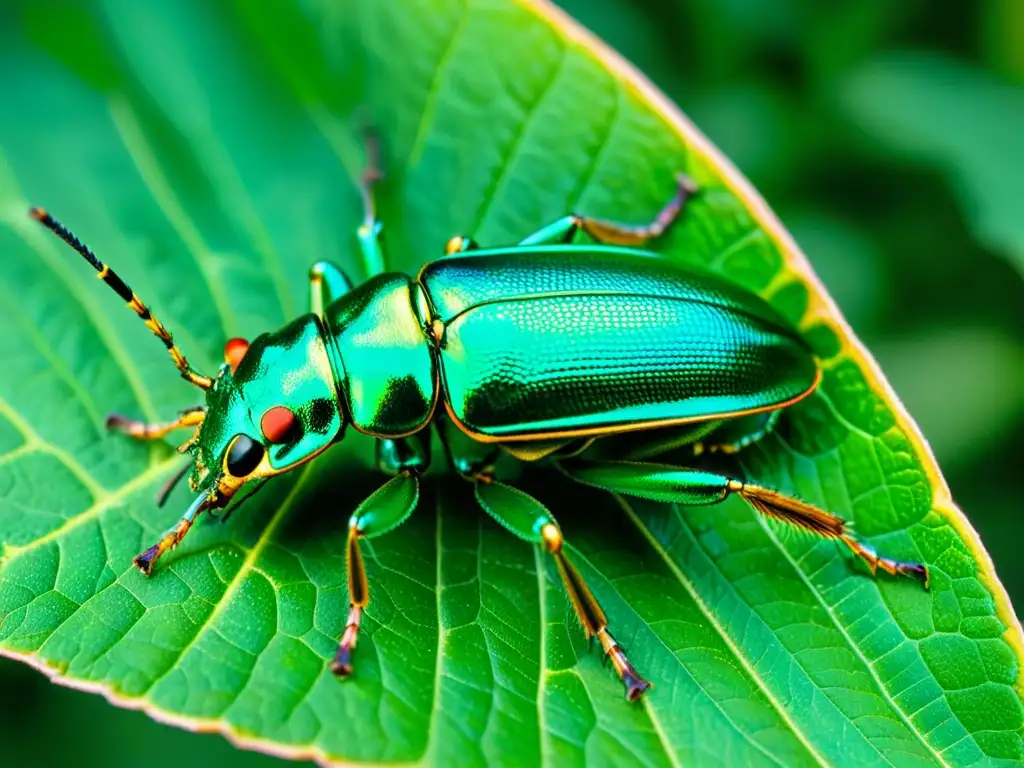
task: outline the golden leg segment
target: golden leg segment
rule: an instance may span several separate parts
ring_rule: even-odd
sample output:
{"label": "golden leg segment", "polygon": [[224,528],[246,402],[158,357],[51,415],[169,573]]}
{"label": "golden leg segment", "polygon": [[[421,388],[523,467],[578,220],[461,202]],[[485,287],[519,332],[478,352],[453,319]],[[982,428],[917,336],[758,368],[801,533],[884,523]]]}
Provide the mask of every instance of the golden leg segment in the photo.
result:
{"label": "golden leg segment", "polygon": [[360,531],[357,526],[350,524],[347,547],[347,567],[350,598],[350,605],[348,619],[340,640],[338,649],[329,669],[338,677],[346,677],[352,673],[352,656],[357,644],[359,630],[362,614],[369,602],[368,582],[365,567],[359,546]]}
{"label": "golden leg segment", "polygon": [[141,440],[152,440],[161,439],[174,430],[199,426],[205,418],[205,409],[197,408],[183,412],[178,419],[170,422],[151,424],[136,420],[117,414],[111,414],[107,419],[106,424],[107,428],[120,432]]}
{"label": "golden leg segment", "polygon": [[652,684],[640,676],[608,629],[608,622],[604,612],[579,573],[569,561],[563,551],[563,540],[560,530],[552,523],[545,525],[541,532],[545,547],[554,558],[564,586],[579,620],[588,639],[597,638],[625,687],[627,701],[637,701]]}
{"label": "golden leg segment", "polygon": [[186,535],[193,525],[198,514],[209,506],[209,497],[205,494],[201,494],[193,502],[178,522],[162,536],[158,542],[144,552],[134,558],[133,562],[145,576],[149,576],[155,563],[164,553],[177,545]]}
{"label": "golden leg segment", "polygon": [[849,532],[847,522],[838,516],[796,499],[785,496],[773,490],[730,480],[727,490],[737,493],[763,515],[789,523],[824,537],[841,541],[856,555],[865,561],[873,574],[879,569],[891,575],[905,575],[919,580],[927,590],[929,586],[929,573],[926,565],[917,562],[901,561],[879,556],[872,547],[859,541]]}
{"label": "golden leg segment", "polygon": [[686,176],[680,173],[677,177],[677,192],[648,225],[638,226],[629,225],[615,222],[578,216],[577,225],[593,238],[605,243],[629,246],[639,245],[648,240],[656,238],[663,234],[682,211],[687,201],[699,191],[696,184]]}

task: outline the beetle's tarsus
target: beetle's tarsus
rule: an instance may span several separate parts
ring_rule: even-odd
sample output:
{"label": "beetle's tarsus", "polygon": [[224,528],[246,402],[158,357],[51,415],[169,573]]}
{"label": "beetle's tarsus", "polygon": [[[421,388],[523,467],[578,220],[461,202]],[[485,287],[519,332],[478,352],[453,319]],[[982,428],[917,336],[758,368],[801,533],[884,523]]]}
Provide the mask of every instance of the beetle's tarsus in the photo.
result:
{"label": "beetle's tarsus", "polygon": [[348,621],[343,633],[335,656],[329,667],[331,672],[340,678],[345,678],[352,674],[353,669],[352,658],[358,639],[358,633],[361,620],[362,608],[357,605],[351,605],[349,613]]}
{"label": "beetle's tarsus", "polygon": [[699,193],[700,187],[688,176],[681,172],[677,172],[676,177],[679,190],[683,198],[683,202]]}
{"label": "beetle's tarsus", "polygon": [[636,701],[652,684],[639,675],[628,659],[624,651],[609,631],[606,615],[576,569],[568,560],[563,551],[563,538],[557,526],[552,522],[544,526],[541,532],[544,545],[554,558],[567,593],[591,647],[595,638],[600,642],[606,661],[610,660],[617,674],[626,688],[626,696],[629,701]]}
{"label": "beetle's tarsus", "polygon": [[914,578],[921,582],[925,589],[929,589],[929,574],[927,566],[917,562],[896,560],[880,556],[872,546],[858,540],[850,531],[850,524],[842,518],[805,502],[784,495],[776,491],[733,480],[728,480],[728,491],[737,493],[763,515],[798,526],[823,537],[840,541],[867,564],[873,575],[879,569],[893,576],[904,575]]}
{"label": "beetle's tarsus", "polygon": [[874,548],[857,540],[849,535],[844,535],[840,539],[851,551],[865,562],[874,574],[879,569],[893,576],[907,576],[921,582],[925,590],[930,589],[930,576],[928,568],[925,564],[911,561],[900,561],[879,556]]}
{"label": "beetle's tarsus", "polygon": [[626,689],[626,700],[635,701],[639,699],[645,691],[652,687],[651,683],[640,676],[627,657],[624,651],[611,634],[606,627],[602,627],[597,634],[607,658],[610,659],[616,672]]}

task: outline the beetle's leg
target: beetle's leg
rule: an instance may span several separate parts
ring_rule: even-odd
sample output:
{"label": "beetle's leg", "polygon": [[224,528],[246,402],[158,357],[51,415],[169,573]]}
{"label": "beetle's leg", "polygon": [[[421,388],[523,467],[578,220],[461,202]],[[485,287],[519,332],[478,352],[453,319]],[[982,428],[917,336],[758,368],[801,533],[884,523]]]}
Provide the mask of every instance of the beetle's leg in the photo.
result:
{"label": "beetle's leg", "polygon": [[142,440],[154,440],[161,439],[174,430],[199,426],[204,420],[206,413],[206,407],[197,407],[180,412],[179,418],[169,422],[151,424],[128,418],[119,414],[110,414],[105,422],[108,429],[120,432]]}
{"label": "beetle's leg", "polygon": [[631,225],[574,214],[564,217],[534,233],[520,242],[522,246],[564,243],[569,243],[581,228],[586,234],[603,243],[622,245],[640,245],[646,241],[660,236],[680,214],[688,200],[698,192],[697,184],[681,173],[677,175],[677,191],[651,222],[645,225]]}
{"label": "beetle's leg", "polygon": [[473,440],[460,430],[447,417],[436,421],[437,430],[444,450],[451,466],[463,479],[474,481],[481,478],[486,479],[493,477],[494,466],[501,452],[500,445],[483,443]]}
{"label": "beetle's leg", "polygon": [[334,658],[330,665],[331,671],[340,677],[345,677],[352,673],[352,655],[356,646],[363,613],[369,602],[369,586],[359,542],[360,538],[371,538],[389,532],[405,521],[411,515],[418,501],[419,489],[418,477],[413,472],[396,476],[379,489],[361,504],[349,520],[346,559],[350,604],[347,621]]}
{"label": "beetle's leg", "polygon": [[376,462],[379,469],[387,475],[396,475],[403,472],[419,474],[426,472],[431,462],[431,444],[429,428],[405,438],[391,439],[380,439],[376,441]]}
{"label": "beetle's leg", "polygon": [[134,558],[133,562],[145,576],[149,576],[155,563],[165,552],[174,547],[182,540],[192,527],[198,514],[206,508],[208,500],[207,494],[200,494],[193,502],[185,513],[175,524],[162,535],[156,544]]}
{"label": "beetle's leg", "polygon": [[479,245],[468,236],[458,235],[451,238],[446,244],[445,251],[445,255],[453,255],[469,251],[478,249]]}
{"label": "beetle's leg", "polygon": [[346,274],[340,268],[330,261],[319,261],[312,266],[309,273],[310,289],[310,304],[311,312],[322,318],[324,309],[334,301],[350,291],[354,286]]}
{"label": "beetle's leg", "polygon": [[598,457],[622,460],[643,461],[672,452],[678,452],[673,457],[673,462],[710,453],[735,453],[768,435],[774,428],[782,411],[767,412],[725,420],[715,420],[648,431],[629,432],[603,438],[599,446]]}
{"label": "beetle's leg", "polygon": [[646,431],[627,432],[601,438],[597,443],[591,457],[603,459],[628,460],[643,460],[682,449],[691,449],[713,434],[722,421],[710,421]]}
{"label": "beetle's leg", "polygon": [[861,542],[850,532],[848,524],[843,518],[773,490],[731,479],[719,474],[667,465],[630,462],[566,462],[559,465],[563,472],[578,482],[613,492],[663,502],[693,505],[713,504],[721,501],[731,494],[737,494],[763,515],[794,525],[822,537],[840,541],[866,562],[873,574],[879,568],[892,575],[907,575],[922,581],[927,590],[929,582],[928,568],[923,563],[899,561],[879,556],[870,546]]}
{"label": "beetle's leg", "polygon": [[379,138],[374,134],[368,131],[366,138],[367,165],[361,176],[359,186],[363,202],[364,214],[363,221],[357,231],[357,238],[368,276],[376,275],[385,271],[385,257],[380,238],[382,227],[376,216],[374,193],[374,185],[385,177],[380,163]]}
{"label": "beetle's leg", "polygon": [[719,452],[728,454],[735,453],[762,439],[773,431],[779,419],[781,409],[764,413],[726,420],[704,438],[694,442],[690,447],[694,456],[698,456],[702,454]]}
{"label": "beetle's leg", "polygon": [[652,685],[639,675],[608,629],[608,622],[604,612],[579,573],[568,559],[564,551],[564,541],[559,526],[545,506],[530,496],[514,488],[495,481],[479,480],[475,483],[477,500],[486,512],[504,527],[525,541],[542,545],[554,558],[563,584],[578,618],[588,639],[597,638],[626,688],[626,698],[631,701],[636,700]]}

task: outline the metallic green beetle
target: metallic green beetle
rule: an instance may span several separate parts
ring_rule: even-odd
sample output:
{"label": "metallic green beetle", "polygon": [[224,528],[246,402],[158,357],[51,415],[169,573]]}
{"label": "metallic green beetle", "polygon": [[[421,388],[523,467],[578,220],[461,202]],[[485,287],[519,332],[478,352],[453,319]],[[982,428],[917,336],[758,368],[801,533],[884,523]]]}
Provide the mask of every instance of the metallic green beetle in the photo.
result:
{"label": "metallic green beetle", "polygon": [[[525,461],[547,460],[574,481],[617,493],[682,504],[712,504],[736,493],[761,513],[844,543],[874,570],[911,575],[929,583],[925,565],[883,558],[853,537],[842,518],[769,489],[710,472],[638,460],[666,453],[738,450],[771,430],[781,409],[811,394],[820,379],[819,367],[805,342],[765,301],[722,278],[631,247],[663,233],[697,189],[682,176],[677,193],[648,227],[631,227],[574,215],[562,218],[510,248],[480,249],[464,236],[449,240],[446,257],[426,264],[415,279],[402,274],[379,274],[357,288],[332,264],[321,262],[311,270],[312,312],[250,343],[235,338],[225,346],[225,363],[213,379],[193,370],[165,329],[120,277],[42,209],[31,214],[80,253],[163,341],[183,378],[206,391],[206,406],[185,411],[173,422],[154,426],[112,415],[108,426],[142,439],[159,439],[175,428],[195,430],[181,450],[192,455],[191,487],[198,495],[177,524],[134,561],[147,576],[160,556],[182,540],[201,511],[225,507],[241,488],[294,469],[341,439],[347,426],[378,439],[378,465],[392,477],[350,516],[347,555],[350,612],[331,669],[341,677],[350,674],[361,619],[370,593],[358,540],[392,531],[412,513],[419,495],[419,477],[430,463],[430,427],[435,426],[453,469],[473,483],[480,506],[513,533],[550,551],[587,638],[597,638],[633,701],[651,685],[637,673],[609,631],[603,610],[565,554],[559,524],[539,501],[494,479],[493,464],[501,451]],[[378,173],[364,175],[365,219],[357,238],[370,263],[384,263],[369,185]],[[592,244],[575,243],[581,230]]]}

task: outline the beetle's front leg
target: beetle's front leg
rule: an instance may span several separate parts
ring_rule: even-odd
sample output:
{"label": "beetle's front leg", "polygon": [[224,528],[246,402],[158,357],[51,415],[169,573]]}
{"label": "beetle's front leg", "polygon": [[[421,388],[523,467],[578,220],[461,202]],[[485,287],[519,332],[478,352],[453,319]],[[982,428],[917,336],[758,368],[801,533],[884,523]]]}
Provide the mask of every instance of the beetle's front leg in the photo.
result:
{"label": "beetle's front leg", "polygon": [[574,461],[559,464],[559,468],[572,479],[587,485],[616,493],[663,502],[690,505],[716,504],[732,494],[737,494],[762,515],[796,526],[822,537],[840,541],[865,562],[873,573],[880,569],[892,575],[906,575],[921,581],[927,590],[929,583],[929,573],[926,565],[917,562],[896,560],[881,556],[870,546],[858,540],[849,529],[849,525],[843,518],[773,490],[735,480],[719,474],[661,464],[613,461],[601,462]]}
{"label": "beetle's front leg", "polygon": [[416,506],[419,494],[419,482],[416,474],[407,473],[396,476],[379,489],[361,504],[349,520],[346,559],[350,603],[347,621],[335,656],[330,665],[331,671],[340,677],[345,677],[352,673],[352,656],[357,643],[362,616],[369,603],[369,586],[359,542],[361,538],[372,538],[389,532],[408,519]]}
{"label": "beetle's front leg", "polygon": [[573,214],[562,218],[550,224],[521,241],[519,245],[524,246],[565,243],[570,242],[579,229],[600,242],[619,245],[639,245],[662,234],[681,213],[687,201],[699,191],[697,185],[681,172],[677,177],[677,192],[647,225],[632,225]]}
{"label": "beetle's front leg", "polygon": [[107,428],[141,440],[157,440],[178,429],[197,427],[202,424],[206,414],[206,408],[201,406],[182,411],[177,419],[169,422],[152,424],[128,418],[119,414],[109,414],[106,423]]}
{"label": "beetle's front leg", "polygon": [[133,563],[144,575],[149,576],[156,561],[167,551],[178,545],[193,526],[198,515],[209,506],[210,498],[205,494],[200,494],[193,502],[176,524],[166,531],[154,545],[134,558]]}
{"label": "beetle's front leg", "polygon": [[323,317],[324,309],[340,297],[352,290],[353,284],[344,271],[332,262],[328,261],[319,261],[312,266],[309,273],[310,293],[310,311],[318,316]]}
{"label": "beetle's front leg", "polygon": [[652,684],[640,676],[610,632],[606,615],[580,574],[568,559],[564,551],[564,539],[557,523],[547,508],[534,498],[519,490],[495,481],[480,479],[475,484],[477,500],[483,509],[502,526],[525,541],[544,546],[554,559],[564,587],[587,638],[596,638],[625,686],[627,700],[636,701]]}

